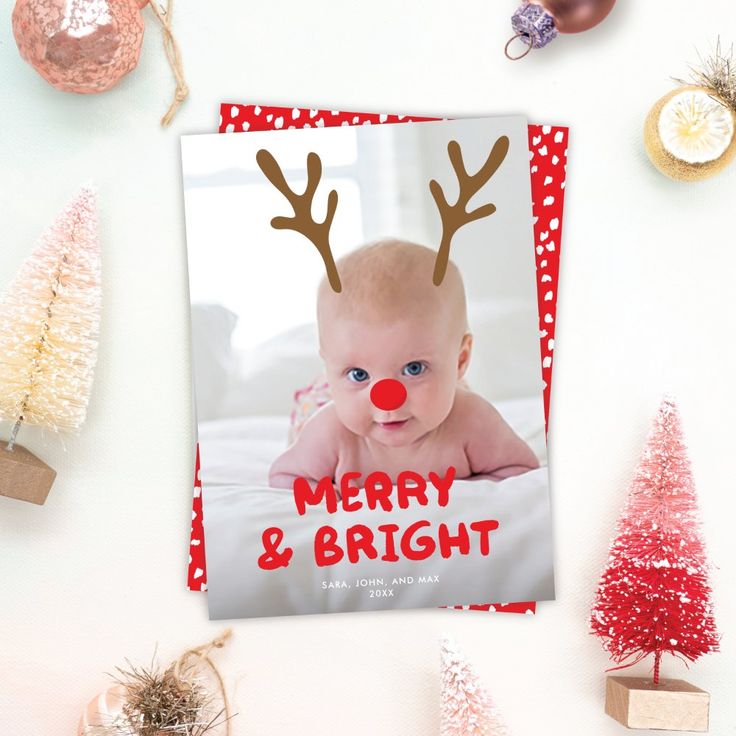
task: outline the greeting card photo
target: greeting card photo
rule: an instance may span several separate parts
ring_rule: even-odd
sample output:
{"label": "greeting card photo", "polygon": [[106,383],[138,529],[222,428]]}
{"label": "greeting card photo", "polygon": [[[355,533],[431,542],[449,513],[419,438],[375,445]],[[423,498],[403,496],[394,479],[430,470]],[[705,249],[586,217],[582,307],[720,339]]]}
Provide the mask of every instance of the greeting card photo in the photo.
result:
{"label": "greeting card photo", "polygon": [[203,495],[210,617],[224,618],[453,605],[486,601],[547,600],[554,597],[549,489],[546,457],[527,125],[522,117],[510,117],[371,126],[348,126],[181,138],[192,310],[192,355]]}

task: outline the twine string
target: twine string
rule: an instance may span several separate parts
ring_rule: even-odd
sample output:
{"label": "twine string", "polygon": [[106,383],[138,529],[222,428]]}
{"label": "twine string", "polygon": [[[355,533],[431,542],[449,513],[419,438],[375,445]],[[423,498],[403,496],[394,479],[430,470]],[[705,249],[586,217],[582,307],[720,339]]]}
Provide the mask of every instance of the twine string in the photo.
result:
{"label": "twine string", "polygon": [[172,121],[182,103],[187,99],[189,92],[184,76],[181,52],[173,33],[172,26],[173,0],[168,0],[165,11],[159,4],[157,0],[151,0],[148,4],[152,10],[162,27],[164,49],[176,81],[174,98],[168,110],[161,120],[161,125],[166,128]]}
{"label": "twine string", "polygon": [[[216,680],[222,701],[225,720],[225,736],[231,736],[231,721],[230,706],[223,678],[219,670],[210,657],[210,652],[214,649],[220,649],[225,645],[232,635],[232,630],[228,629],[210,642],[187,650],[180,656],[174,664],[173,671],[174,676],[180,684],[186,684],[186,678],[182,673],[188,668],[203,664],[209,667]],[[189,663],[191,659],[195,659],[194,663]]]}
{"label": "twine string", "polygon": [[[509,39],[504,48],[504,53],[509,60],[520,60],[530,53],[533,47],[533,42],[530,36],[524,33],[518,33]],[[512,43],[518,39],[522,39],[526,47],[523,53],[515,56],[511,55],[509,49]]]}

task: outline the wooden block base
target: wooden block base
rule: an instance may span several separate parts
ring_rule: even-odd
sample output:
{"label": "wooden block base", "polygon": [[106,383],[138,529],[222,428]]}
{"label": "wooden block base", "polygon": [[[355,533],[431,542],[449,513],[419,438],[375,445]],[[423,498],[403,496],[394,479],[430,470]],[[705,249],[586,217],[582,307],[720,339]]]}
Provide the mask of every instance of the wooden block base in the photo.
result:
{"label": "wooden block base", "polygon": [[606,697],[605,712],[628,728],[635,729],[656,729],[678,731],[707,732],[709,727],[709,710],[710,694],[682,680],[661,680],[655,687],[650,678],[620,677],[608,676],[606,686]]}
{"label": "wooden block base", "polygon": [[45,502],[56,476],[56,471],[50,467],[22,446],[16,444],[11,452],[6,450],[7,443],[0,440],[0,495],[6,496],[36,504],[41,505]]}

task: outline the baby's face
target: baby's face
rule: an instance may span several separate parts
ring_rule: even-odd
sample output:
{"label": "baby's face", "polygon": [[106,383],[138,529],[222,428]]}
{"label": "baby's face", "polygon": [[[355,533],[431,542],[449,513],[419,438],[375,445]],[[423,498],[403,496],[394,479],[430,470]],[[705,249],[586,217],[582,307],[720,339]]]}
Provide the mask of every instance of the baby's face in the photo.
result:
{"label": "baby's face", "polygon": [[[320,324],[321,349],[336,412],[341,422],[355,434],[391,447],[403,447],[411,444],[439,426],[449,414],[453,404],[458,381],[464,372],[470,357],[471,337],[446,324],[437,323],[430,315],[409,316],[387,324],[342,317],[332,314],[328,324]],[[407,397],[402,406],[392,411],[381,410],[372,403],[370,396],[371,389],[378,381],[389,378],[399,381],[406,387]]]}

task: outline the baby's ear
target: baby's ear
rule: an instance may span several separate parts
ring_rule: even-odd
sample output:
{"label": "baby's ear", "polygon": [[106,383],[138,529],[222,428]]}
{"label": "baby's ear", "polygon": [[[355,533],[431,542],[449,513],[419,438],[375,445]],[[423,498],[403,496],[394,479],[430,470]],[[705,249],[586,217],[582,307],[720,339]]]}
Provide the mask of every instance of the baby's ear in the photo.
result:
{"label": "baby's ear", "polygon": [[471,333],[465,333],[461,342],[458,358],[458,380],[462,379],[468,367],[472,351],[473,337]]}

